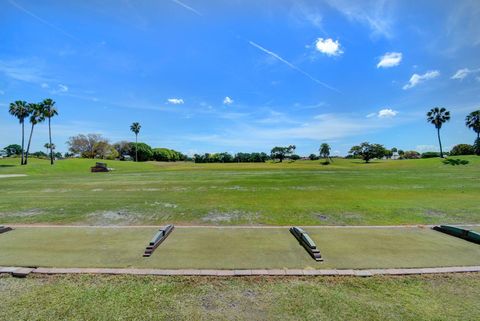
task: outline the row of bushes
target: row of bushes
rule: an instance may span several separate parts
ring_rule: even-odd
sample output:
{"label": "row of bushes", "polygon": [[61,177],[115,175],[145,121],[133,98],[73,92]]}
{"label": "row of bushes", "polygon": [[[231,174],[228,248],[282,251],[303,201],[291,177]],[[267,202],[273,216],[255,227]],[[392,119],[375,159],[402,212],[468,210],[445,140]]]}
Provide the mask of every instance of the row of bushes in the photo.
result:
{"label": "row of bushes", "polygon": [[198,154],[194,155],[193,159],[195,163],[223,163],[246,162],[264,162],[270,159],[270,156],[263,152],[259,153],[253,152],[255,153],[239,153],[232,155],[226,152],[221,153],[206,153],[202,155]]}

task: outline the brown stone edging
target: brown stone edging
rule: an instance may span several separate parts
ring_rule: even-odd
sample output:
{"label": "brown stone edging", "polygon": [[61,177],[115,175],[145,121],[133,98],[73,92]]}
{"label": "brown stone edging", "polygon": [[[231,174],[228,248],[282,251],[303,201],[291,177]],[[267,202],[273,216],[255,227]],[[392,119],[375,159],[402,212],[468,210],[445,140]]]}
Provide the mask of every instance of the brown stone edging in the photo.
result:
{"label": "brown stone edging", "polygon": [[274,269],[248,269],[226,270],[204,269],[149,269],[115,268],[48,268],[4,267],[0,267],[0,273],[8,273],[17,276],[23,277],[31,273],[40,274],[99,274],[122,275],[147,275],[170,276],[345,276],[368,277],[378,275],[411,275],[434,274],[451,273],[480,272],[480,266],[460,266],[456,267],[419,268],[377,269]]}
{"label": "brown stone edging", "polygon": [[[66,225],[44,224],[8,224],[8,226],[15,228],[100,228],[105,229],[118,228],[122,229],[135,228],[157,228],[161,225]],[[366,229],[379,229],[402,228],[431,228],[437,225],[434,224],[408,224],[404,225],[298,225],[305,228],[316,228],[339,229],[345,228]],[[292,227],[292,225],[278,226],[272,225],[175,225],[175,228],[200,228],[223,229],[283,229]],[[449,224],[454,226],[471,227],[478,227],[480,224]]]}

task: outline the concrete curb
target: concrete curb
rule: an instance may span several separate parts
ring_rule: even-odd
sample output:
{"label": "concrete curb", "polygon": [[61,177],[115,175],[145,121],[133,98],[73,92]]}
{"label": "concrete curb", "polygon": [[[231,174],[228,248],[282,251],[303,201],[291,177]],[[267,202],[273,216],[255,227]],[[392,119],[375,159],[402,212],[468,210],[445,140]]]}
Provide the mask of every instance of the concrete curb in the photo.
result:
{"label": "concrete curb", "polygon": [[417,275],[434,274],[457,273],[480,272],[480,266],[458,266],[456,267],[420,268],[378,269],[279,269],[248,269],[226,270],[204,269],[144,269],[122,268],[50,268],[4,267],[0,267],[0,274],[5,273],[17,277],[24,277],[31,273],[52,275],[55,274],[94,274],[117,275],[146,275],[169,276],[217,276],[221,277],[228,276],[330,276],[344,276],[367,277],[378,275]]}

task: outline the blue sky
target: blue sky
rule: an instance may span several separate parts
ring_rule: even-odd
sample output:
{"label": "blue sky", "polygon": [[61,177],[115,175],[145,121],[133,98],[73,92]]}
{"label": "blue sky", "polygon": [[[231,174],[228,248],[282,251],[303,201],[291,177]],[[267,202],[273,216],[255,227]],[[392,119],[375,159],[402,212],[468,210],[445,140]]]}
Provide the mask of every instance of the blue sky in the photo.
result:
{"label": "blue sky", "polygon": [[[446,148],[459,143],[472,143],[476,135],[464,126],[465,114],[480,108],[480,2],[474,1],[361,1],[340,0],[308,1],[165,0],[161,1],[49,1],[3,0],[0,4],[0,109],[0,146],[19,142],[20,125],[7,113],[8,103],[18,99],[35,102],[50,97],[56,101],[60,114],[53,122],[54,141],[59,151],[67,151],[67,137],[80,133],[101,133],[112,141],[134,140],[128,126],[135,120],[143,124],[139,139],[155,147],[169,147],[186,153],[207,152],[269,151],[273,146],[296,144],[298,154],[306,155],[317,151],[321,142],[328,142],[336,154],[345,155],[353,144],[368,141],[408,150],[438,150],[434,126],[426,123],[425,112],[432,107],[443,106],[452,111],[452,120],[441,129]],[[40,125],[34,135],[33,150],[40,150],[48,138],[46,125]]]}

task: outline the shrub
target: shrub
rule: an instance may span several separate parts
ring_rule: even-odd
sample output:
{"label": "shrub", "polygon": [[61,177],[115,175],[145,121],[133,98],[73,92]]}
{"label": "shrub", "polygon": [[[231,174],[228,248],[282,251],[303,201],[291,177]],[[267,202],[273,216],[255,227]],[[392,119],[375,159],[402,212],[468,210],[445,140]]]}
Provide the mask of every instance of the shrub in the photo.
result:
{"label": "shrub", "polygon": [[452,156],[467,155],[471,155],[475,154],[475,151],[473,146],[468,144],[457,144],[459,145],[455,145],[450,152],[451,157]]}
{"label": "shrub", "polygon": [[314,154],[310,154],[309,157],[310,160],[317,160],[320,158],[318,156]]}
{"label": "shrub", "polygon": [[466,165],[470,162],[468,160],[456,159],[448,158],[443,160],[443,163],[447,165],[457,166],[458,165]]}
{"label": "shrub", "polygon": [[406,159],[419,159],[421,154],[416,151],[406,151],[401,155],[403,155],[402,157]]}
{"label": "shrub", "polygon": [[[144,143],[138,143],[138,161],[148,161],[153,159],[153,152],[152,148],[148,145]],[[134,160],[135,158],[135,153],[136,149],[135,147],[136,143],[133,143],[129,154]]]}
{"label": "shrub", "polygon": [[440,157],[440,153],[438,152],[425,152],[421,154],[421,158],[433,158]]}

